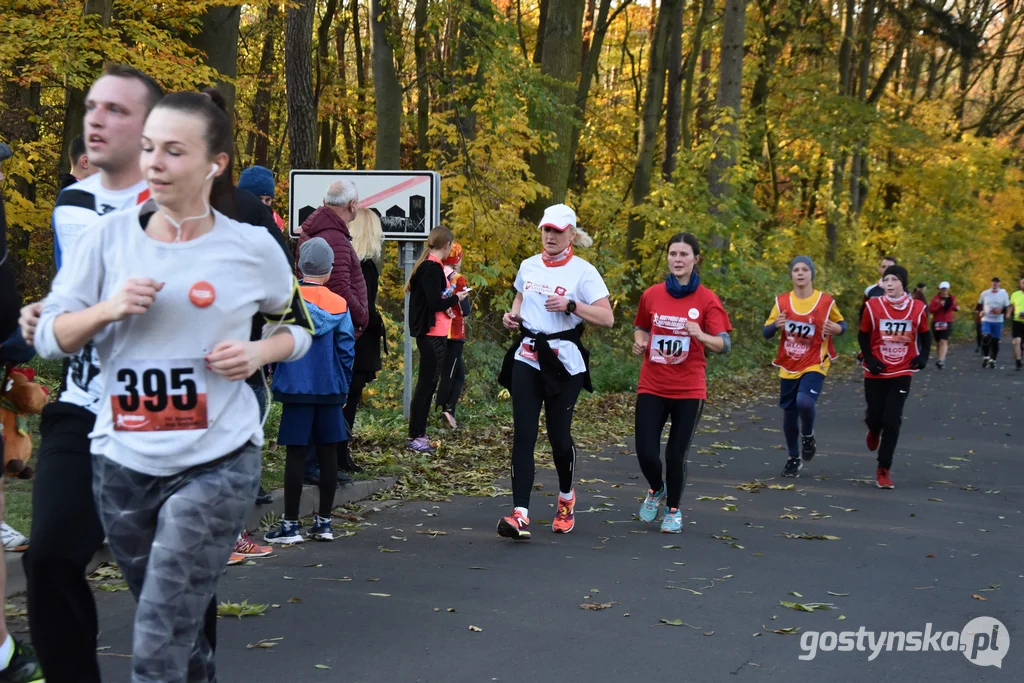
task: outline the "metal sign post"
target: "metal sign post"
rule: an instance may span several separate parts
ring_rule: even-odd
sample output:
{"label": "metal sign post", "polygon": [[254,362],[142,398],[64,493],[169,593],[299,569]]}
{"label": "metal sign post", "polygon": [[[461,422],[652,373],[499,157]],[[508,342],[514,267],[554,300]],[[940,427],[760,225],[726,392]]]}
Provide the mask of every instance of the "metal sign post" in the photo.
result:
{"label": "metal sign post", "polygon": [[[406,292],[404,311],[404,378],[403,401],[403,415],[407,421],[409,417],[413,383],[412,376],[413,357],[412,350],[412,338],[409,331],[409,302],[410,296]],[[416,248],[419,243],[410,241],[401,241],[399,245],[399,262],[404,269],[406,282],[411,275],[413,266],[417,257]]]}

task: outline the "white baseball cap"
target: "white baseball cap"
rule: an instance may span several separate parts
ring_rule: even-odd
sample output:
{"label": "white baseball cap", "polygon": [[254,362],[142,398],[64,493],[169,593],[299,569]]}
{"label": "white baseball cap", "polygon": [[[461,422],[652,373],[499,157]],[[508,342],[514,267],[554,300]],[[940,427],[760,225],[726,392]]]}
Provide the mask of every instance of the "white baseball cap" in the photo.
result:
{"label": "white baseball cap", "polygon": [[559,231],[564,231],[570,227],[576,228],[577,222],[577,218],[573,209],[564,204],[556,204],[546,208],[542,218],[538,225],[541,228],[549,226]]}
{"label": "white baseball cap", "polygon": [[949,289],[951,284],[947,281],[943,281],[939,283],[939,289]]}

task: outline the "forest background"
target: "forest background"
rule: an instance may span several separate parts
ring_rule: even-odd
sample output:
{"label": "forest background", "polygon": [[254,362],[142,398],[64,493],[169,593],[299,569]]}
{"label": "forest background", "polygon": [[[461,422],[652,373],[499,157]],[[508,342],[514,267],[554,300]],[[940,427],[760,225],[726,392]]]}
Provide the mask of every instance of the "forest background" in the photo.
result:
{"label": "forest background", "polygon": [[[546,204],[567,201],[597,242],[583,254],[606,276],[620,324],[600,341],[628,350],[633,305],[642,289],[663,277],[665,240],[680,229],[695,232],[705,246],[704,281],[721,296],[733,320],[738,360],[762,361],[771,351],[758,334],[774,295],[788,288],[787,264],[794,254],[810,254],[818,264],[818,285],[834,294],[851,319],[882,255],[894,254],[931,293],[945,279],[970,307],[994,274],[1012,290],[1024,268],[1024,4],[1019,0],[304,0],[269,2],[99,0],[8,0],[0,10],[0,138],[14,148],[3,186],[13,258],[26,297],[44,295],[54,270],[49,218],[71,138],[81,132],[84,92],[107,60],[128,63],[151,73],[169,90],[220,84],[235,109],[235,174],[252,163],[270,167],[278,180],[277,210],[285,214],[289,169],[437,169],[442,175],[443,218],[465,248],[464,272],[476,291],[473,337],[498,342],[518,263],[540,249],[535,224]],[[381,296],[394,339],[400,334],[402,277],[394,245],[388,245]]]}

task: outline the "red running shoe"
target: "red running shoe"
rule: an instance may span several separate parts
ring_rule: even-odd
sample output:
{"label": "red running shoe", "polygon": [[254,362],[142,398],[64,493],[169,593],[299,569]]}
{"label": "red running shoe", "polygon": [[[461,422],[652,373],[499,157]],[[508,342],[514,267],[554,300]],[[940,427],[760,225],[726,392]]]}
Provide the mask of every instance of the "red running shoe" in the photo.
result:
{"label": "red running shoe", "polygon": [[530,520],[519,511],[515,509],[512,514],[501,519],[497,527],[497,533],[501,536],[518,540],[527,540],[531,538],[530,526]]}
{"label": "red running shoe", "polygon": [[876,479],[877,487],[883,489],[893,489],[894,485],[889,476],[889,468],[878,468],[876,472]]}
{"label": "red running shoe", "polygon": [[871,431],[868,431],[866,439],[866,443],[868,450],[874,452],[879,448],[880,442],[880,433]]}
{"label": "red running shoe", "polygon": [[564,500],[559,496],[557,502],[557,512],[552,524],[552,528],[555,533],[568,533],[572,531],[574,527],[574,510],[577,497],[573,490],[571,500]]}

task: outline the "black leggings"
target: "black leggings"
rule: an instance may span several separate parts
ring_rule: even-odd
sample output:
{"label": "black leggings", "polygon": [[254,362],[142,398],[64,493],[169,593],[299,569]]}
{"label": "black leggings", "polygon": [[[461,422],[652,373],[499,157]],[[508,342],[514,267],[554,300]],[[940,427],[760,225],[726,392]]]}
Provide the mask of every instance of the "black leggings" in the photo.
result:
{"label": "black leggings", "polygon": [[[660,491],[663,485],[667,485],[667,506],[673,509],[679,506],[686,479],[687,467],[687,454],[698,425],[705,403],[704,399],[671,399],[649,394],[639,394],[636,401],[635,422],[635,438],[637,455],[642,472],[652,491]],[[660,453],[660,439],[666,422],[670,417],[671,423],[668,441],[665,450],[665,483],[662,478],[662,463]]]}
{"label": "black leggings", "polygon": [[[285,492],[284,519],[291,521],[298,520],[303,481],[305,459],[310,446],[287,446],[284,483]],[[319,516],[330,517],[333,506],[337,485],[337,455],[338,443],[316,444],[315,449],[320,469],[319,498]]]}
{"label": "black leggings", "polygon": [[909,394],[912,377],[908,375],[890,378],[865,378],[865,396],[868,408],[866,420],[869,430],[875,433],[882,433],[877,458],[879,468],[887,469],[891,467],[899,436],[904,406]]}
{"label": "black leggings", "polygon": [[570,378],[559,393],[546,397],[541,372],[524,362],[516,360],[513,366],[510,391],[513,405],[514,430],[511,463],[511,474],[514,507],[528,508],[535,477],[534,451],[539,431],[539,417],[542,404],[545,410],[545,422],[561,492],[568,493],[572,491],[575,460],[575,451],[571,428],[575,405],[583,385],[585,375],[581,373]]}
{"label": "black leggings", "polygon": [[463,360],[463,352],[465,341],[460,339],[449,339],[447,341],[440,383],[437,392],[437,407],[454,415],[465,383],[465,368]]}
{"label": "black leggings", "polygon": [[409,426],[408,434],[409,438],[416,438],[426,435],[426,431],[432,398],[436,389],[445,352],[447,339],[444,337],[423,335],[416,338],[416,342],[420,355],[420,361],[417,382],[411,400]]}
{"label": "black leggings", "polygon": [[1000,342],[1000,338],[990,334],[984,334],[982,338],[981,346],[983,355],[994,361],[998,357]]}

